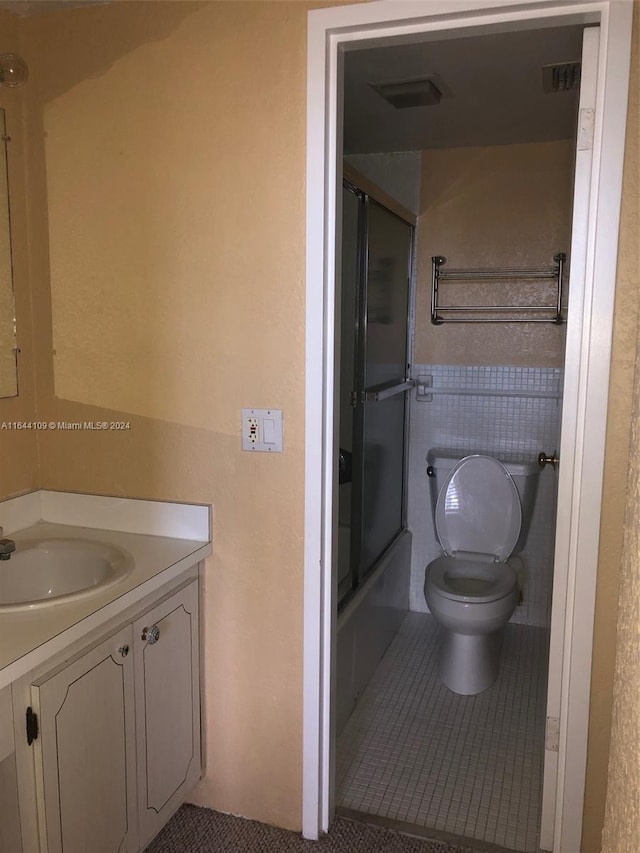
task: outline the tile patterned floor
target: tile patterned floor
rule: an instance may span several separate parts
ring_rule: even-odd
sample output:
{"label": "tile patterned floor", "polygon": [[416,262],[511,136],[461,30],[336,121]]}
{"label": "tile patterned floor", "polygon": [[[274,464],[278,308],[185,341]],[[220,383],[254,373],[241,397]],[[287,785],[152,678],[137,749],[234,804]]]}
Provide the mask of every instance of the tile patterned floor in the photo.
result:
{"label": "tile patterned floor", "polygon": [[338,740],[336,805],[345,808],[522,851],[537,851],[542,780],[548,647],[548,629],[512,624],[507,626],[499,679],[490,689],[470,698],[451,693],[439,680],[436,673],[438,628],[430,614],[409,613]]}

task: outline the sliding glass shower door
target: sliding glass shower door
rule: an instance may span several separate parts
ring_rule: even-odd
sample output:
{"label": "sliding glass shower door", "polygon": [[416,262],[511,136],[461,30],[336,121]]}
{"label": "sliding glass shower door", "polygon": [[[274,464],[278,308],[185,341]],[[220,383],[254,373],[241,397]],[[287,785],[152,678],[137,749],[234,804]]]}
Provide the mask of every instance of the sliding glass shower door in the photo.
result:
{"label": "sliding glass shower door", "polygon": [[340,452],[338,593],[339,603],[343,604],[375,567],[381,556],[405,527],[405,469],[408,375],[408,327],[413,227],[349,183],[345,183],[343,195],[340,410]]}

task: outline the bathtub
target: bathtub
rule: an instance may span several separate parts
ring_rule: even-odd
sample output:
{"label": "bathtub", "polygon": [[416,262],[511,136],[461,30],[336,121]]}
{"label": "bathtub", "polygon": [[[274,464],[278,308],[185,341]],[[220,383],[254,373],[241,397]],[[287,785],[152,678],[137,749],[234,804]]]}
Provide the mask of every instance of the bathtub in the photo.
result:
{"label": "bathtub", "polygon": [[337,625],[336,680],[336,733],[339,734],[401,624],[409,608],[409,592],[412,536],[408,530],[403,530],[382,555],[375,567],[338,616]]}

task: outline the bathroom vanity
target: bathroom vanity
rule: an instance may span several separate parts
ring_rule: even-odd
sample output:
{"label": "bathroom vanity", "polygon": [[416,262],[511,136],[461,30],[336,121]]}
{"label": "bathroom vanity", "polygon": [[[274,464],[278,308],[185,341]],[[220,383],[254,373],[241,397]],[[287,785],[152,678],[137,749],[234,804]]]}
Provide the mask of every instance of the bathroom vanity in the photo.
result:
{"label": "bathroom vanity", "polygon": [[0,523],[16,542],[17,554],[29,538],[100,542],[131,557],[131,570],[115,584],[84,597],[27,610],[0,611],[0,852],[7,853],[136,853],[142,851],[187,796],[201,775],[200,720],[199,591],[203,559],[211,553],[209,508],[39,492],[36,522],[11,534],[6,501],[0,504]]}

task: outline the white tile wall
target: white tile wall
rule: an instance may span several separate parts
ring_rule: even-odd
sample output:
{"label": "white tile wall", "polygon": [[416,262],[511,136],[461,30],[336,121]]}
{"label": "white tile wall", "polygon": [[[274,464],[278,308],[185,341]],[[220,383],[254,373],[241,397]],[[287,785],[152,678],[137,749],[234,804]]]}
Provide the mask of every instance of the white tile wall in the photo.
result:
{"label": "white tile wall", "polygon": [[[408,495],[408,525],[413,534],[410,606],[412,611],[428,612],[423,590],[425,566],[442,552],[435,536],[429,493],[426,456],[431,447],[466,449],[472,452],[484,452],[497,457],[506,454],[516,454],[535,459],[541,450],[549,454],[558,449],[559,442],[563,370],[555,368],[437,365],[413,365],[412,376],[431,375],[434,389],[445,388],[466,391],[492,391],[496,394],[433,394],[430,402],[418,401],[414,392],[410,406],[410,429]],[[548,465],[541,473],[535,511],[527,543],[522,552],[509,559],[518,573],[523,593],[523,600],[512,617],[512,622],[549,627],[552,581],[557,475]]]}

